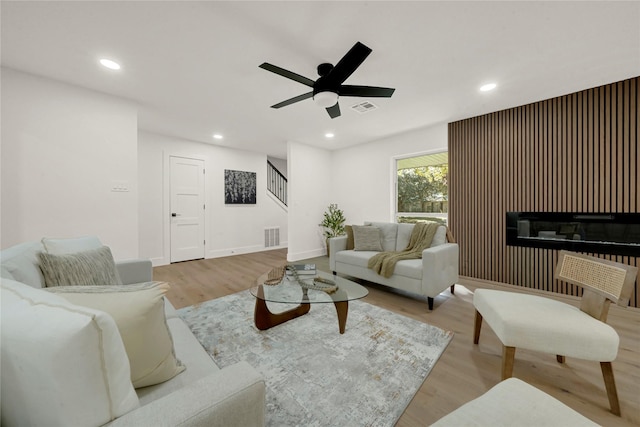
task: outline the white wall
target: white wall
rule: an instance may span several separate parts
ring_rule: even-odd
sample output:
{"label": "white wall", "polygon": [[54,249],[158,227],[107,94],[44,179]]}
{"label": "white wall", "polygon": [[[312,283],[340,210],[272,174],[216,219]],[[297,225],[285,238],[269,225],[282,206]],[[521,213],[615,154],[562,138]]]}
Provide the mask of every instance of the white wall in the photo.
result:
{"label": "white wall", "polygon": [[[138,256],[137,121],[137,106],[117,98],[8,69],[2,67],[1,154],[1,247],[5,248],[24,241],[37,240],[45,236],[64,237],[96,235],[111,248],[116,259],[134,258]],[[115,183],[126,183],[129,192],[111,192]]]}
{"label": "white wall", "polygon": [[[288,238],[287,212],[267,194],[266,184],[267,156],[263,154],[237,150],[139,131],[138,140],[138,175],[140,186],[139,208],[140,212],[139,238],[140,242],[140,256],[152,259],[155,266],[170,263],[170,222],[168,156],[177,156],[201,159],[205,161],[205,202],[207,207],[205,225],[205,257],[211,258],[265,250],[264,243],[264,227],[280,227],[280,247],[286,247]],[[257,172],[257,203],[253,205],[224,205],[224,169]]]}
{"label": "white wall", "polygon": [[345,214],[347,224],[361,224],[365,221],[394,221],[393,215],[395,202],[393,173],[395,166],[395,159],[432,152],[447,151],[448,133],[446,122],[437,125],[401,134],[385,139],[340,150],[333,151],[331,157],[331,174],[333,178],[331,188],[332,202],[338,204]]}
{"label": "white wall", "polygon": [[289,204],[289,228],[288,261],[294,261],[326,254],[324,237],[318,224],[322,221],[322,214],[330,203],[334,203],[335,199],[332,189],[332,155],[330,151],[312,147],[300,143],[288,142],[288,148]]}

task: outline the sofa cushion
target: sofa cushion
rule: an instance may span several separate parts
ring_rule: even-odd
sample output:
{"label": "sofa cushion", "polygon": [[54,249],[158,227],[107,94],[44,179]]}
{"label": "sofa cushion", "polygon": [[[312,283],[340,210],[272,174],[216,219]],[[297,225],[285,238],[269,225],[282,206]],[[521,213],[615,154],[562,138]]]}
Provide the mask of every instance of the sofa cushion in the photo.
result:
{"label": "sofa cushion", "polygon": [[167,325],[164,308],[164,296],[169,288],[168,283],[151,282],[140,284],[117,286],[73,286],[46,288],[75,304],[107,312],[114,318],[120,332],[131,366],[131,380],[135,388],[143,387],[167,381],[186,369],[176,357],[172,337]]}
{"label": "sofa cushion", "polygon": [[9,248],[2,251],[0,255],[2,265],[7,272],[12,276],[8,277],[4,274],[3,277],[15,279],[15,280],[36,288],[42,288],[44,285],[44,279],[40,269],[38,255],[42,250],[42,245],[38,242],[27,242]]}
{"label": "sofa cushion", "polygon": [[109,248],[105,246],[101,248],[68,254],[58,255],[51,254],[44,252],[39,253],[40,267],[44,276],[44,280],[47,287],[60,286],[114,285],[122,285],[113,257]]}
{"label": "sofa cushion", "polygon": [[397,223],[379,222],[368,222],[364,222],[365,225],[370,225],[378,228],[381,230],[382,240],[382,251],[396,251],[396,245],[398,225]]}
{"label": "sofa cushion", "polygon": [[405,223],[399,223],[398,226],[397,233],[396,248],[393,250],[400,251],[404,251],[408,247],[410,240],[411,235],[413,231],[415,224]]}
{"label": "sofa cushion", "polygon": [[147,387],[144,387],[136,389],[141,405],[143,405],[167,395],[190,384],[194,383],[200,379],[214,372],[219,370],[212,358],[198,341],[187,325],[181,319],[176,317],[167,320],[175,345],[176,355],[182,362],[186,366],[186,370],[169,381]]}
{"label": "sofa cushion", "polygon": [[380,228],[371,226],[367,226],[353,225],[354,241],[354,251],[382,251]]}
{"label": "sofa cushion", "polygon": [[338,262],[364,268],[368,268],[367,265],[369,258],[379,252],[373,251],[366,251],[344,250],[345,251],[340,251],[335,254],[335,258],[336,262]]}
{"label": "sofa cushion", "polygon": [[68,254],[90,250],[98,249],[103,246],[99,239],[94,236],[85,236],[87,237],[69,238],[44,238],[41,240],[44,250],[48,253],[58,255]]}
{"label": "sofa cushion", "polygon": [[431,244],[430,247],[434,247],[447,243],[447,239],[446,234],[447,228],[444,226],[440,226],[437,230],[434,236]]}
{"label": "sofa cushion", "polygon": [[[396,251],[402,251],[406,249],[410,241],[410,237],[413,230],[415,224],[403,223],[399,223],[398,226],[398,234],[397,238]],[[439,226],[432,240],[430,247],[435,247],[447,243],[446,232],[447,230],[445,226]]]}
{"label": "sofa cushion", "polygon": [[[379,252],[372,251],[363,251],[345,250],[343,251],[339,251],[335,256],[336,262],[347,264],[365,269],[368,269],[368,259]],[[411,260],[401,260],[396,264],[393,275],[402,276],[414,279],[421,280],[423,273],[422,259],[413,259]]]}
{"label": "sofa cushion", "polygon": [[406,260],[402,260],[397,262],[394,269],[394,275],[398,276],[402,276],[418,280],[422,280],[423,274],[423,266],[422,259],[410,259]]}
{"label": "sofa cushion", "polygon": [[140,406],[130,380],[129,362],[117,327],[112,317],[101,311],[75,305],[60,297],[15,281],[3,280],[0,286],[2,326],[1,335],[1,375],[2,398],[1,408],[3,425],[92,426],[102,425]]}

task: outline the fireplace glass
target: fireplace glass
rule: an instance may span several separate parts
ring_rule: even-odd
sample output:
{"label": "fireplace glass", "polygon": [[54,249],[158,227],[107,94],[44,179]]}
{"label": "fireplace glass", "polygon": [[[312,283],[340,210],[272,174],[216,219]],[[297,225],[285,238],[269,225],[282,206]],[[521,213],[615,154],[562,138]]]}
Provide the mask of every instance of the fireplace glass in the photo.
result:
{"label": "fireplace glass", "polygon": [[507,212],[506,225],[507,245],[551,249],[564,249],[577,252],[594,253],[631,256],[640,257],[640,214],[634,213],[573,213],[533,212]]}

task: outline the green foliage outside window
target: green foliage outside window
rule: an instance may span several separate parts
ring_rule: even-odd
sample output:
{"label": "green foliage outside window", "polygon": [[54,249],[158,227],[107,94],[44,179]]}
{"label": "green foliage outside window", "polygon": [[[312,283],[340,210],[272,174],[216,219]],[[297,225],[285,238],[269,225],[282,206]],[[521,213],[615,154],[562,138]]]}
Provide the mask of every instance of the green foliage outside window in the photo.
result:
{"label": "green foliage outside window", "polygon": [[448,212],[448,164],[417,167],[398,170],[397,189],[397,212],[415,212],[444,213]]}

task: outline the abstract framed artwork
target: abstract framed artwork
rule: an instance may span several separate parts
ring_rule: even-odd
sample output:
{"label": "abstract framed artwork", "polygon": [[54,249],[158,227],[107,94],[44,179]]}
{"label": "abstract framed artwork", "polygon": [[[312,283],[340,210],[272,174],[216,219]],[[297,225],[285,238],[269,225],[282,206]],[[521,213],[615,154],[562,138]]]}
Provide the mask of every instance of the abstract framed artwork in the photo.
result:
{"label": "abstract framed artwork", "polygon": [[225,177],[225,204],[256,204],[256,173],[244,171],[228,170],[225,169],[224,173]]}

